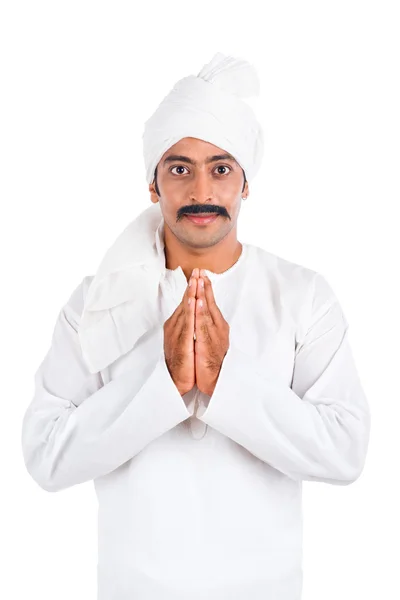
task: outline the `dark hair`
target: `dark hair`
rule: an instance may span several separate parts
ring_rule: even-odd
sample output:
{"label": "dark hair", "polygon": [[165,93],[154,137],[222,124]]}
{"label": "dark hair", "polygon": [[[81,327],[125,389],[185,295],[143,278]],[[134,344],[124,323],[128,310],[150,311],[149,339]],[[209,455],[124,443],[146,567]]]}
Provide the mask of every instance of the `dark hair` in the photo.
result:
{"label": "dark hair", "polygon": [[[157,165],[154,172],[154,177],[153,181],[155,185],[155,189],[158,196],[160,196],[160,193],[157,182]],[[246,182],[246,176],[244,170],[242,169],[243,174],[244,178],[244,184],[243,182],[242,192],[243,192]]]}

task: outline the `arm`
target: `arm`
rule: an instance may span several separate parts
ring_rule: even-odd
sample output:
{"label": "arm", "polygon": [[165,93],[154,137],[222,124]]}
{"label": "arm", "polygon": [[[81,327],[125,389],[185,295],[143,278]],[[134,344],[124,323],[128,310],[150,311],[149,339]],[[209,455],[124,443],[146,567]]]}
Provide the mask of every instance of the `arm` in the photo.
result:
{"label": "arm", "polygon": [[[103,386],[100,374],[93,374],[88,371],[82,358],[77,331],[79,322],[79,315],[73,304],[81,292],[83,280],[59,314],[54,330],[50,349],[35,374],[35,389],[34,396],[24,415],[22,429],[22,447],[24,460],[27,470],[36,482],[46,491],[57,491],[107,474],[137,454],[148,444],[191,415],[186,406],[168,371],[163,350],[146,371],[131,369]],[[132,351],[140,353],[140,348]]]}
{"label": "arm", "polygon": [[197,417],[244,447],[257,457],[295,480],[313,480],[339,484],[351,483],[362,473],[369,439],[370,421],[369,407],[359,380],[348,340],[348,323],[332,290],[324,278],[318,272],[314,281],[309,327],[303,339],[296,348],[292,383],[291,388],[275,379],[271,373],[263,374],[254,364],[254,360],[235,346],[230,346],[224,359],[216,386],[207,407],[198,411]]}

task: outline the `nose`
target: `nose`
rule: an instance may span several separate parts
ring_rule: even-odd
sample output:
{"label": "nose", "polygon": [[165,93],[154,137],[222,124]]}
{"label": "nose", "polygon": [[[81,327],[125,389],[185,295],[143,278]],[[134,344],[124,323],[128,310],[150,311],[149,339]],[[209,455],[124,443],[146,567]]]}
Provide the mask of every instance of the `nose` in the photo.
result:
{"label": "nose", "polygon": [[192,184],[190,192],[190,201],[195,201],[198,203],[213,203],[213,191],[212,184],[206,172],[198,172],[195,177]]}

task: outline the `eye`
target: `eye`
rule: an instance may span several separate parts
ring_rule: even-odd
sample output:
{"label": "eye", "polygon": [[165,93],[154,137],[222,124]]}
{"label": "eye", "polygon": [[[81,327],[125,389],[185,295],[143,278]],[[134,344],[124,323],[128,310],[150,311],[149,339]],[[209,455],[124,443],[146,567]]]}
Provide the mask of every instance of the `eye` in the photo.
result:
{"label": "eye", "polygon": [[[231,167],[230,167],[226,165],[219,165],[215,168],[218,169],[229,169],[229,173],[232,170]],[[225,173],[222,173],[223,176],[224,174],[225,176]],[[222,175],[221,174],[221,173],[218,174]]]}
{"label": "eye", "polygon": [[[179,166],[175,166],[170,169],[171,172],[173,172],[173,169],[185,169],[187,168],[181,165],[177,165]],[[182,173],[178,173],[179,176]],[[176,174],[175,172],[174,174]]]}

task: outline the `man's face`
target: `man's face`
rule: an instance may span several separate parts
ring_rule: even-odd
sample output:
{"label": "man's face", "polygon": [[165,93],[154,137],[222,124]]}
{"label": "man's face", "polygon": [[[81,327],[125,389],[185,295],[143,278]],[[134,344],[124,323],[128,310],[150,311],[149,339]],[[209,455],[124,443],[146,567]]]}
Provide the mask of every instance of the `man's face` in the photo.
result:
{"label": "man's face", "polygon": [[[155,183],[150,183],[149,188],[152,202],[160,202],[165,224],[182,243],[197,248],[213,246],[225,237],[236,225],[240,209],[242,195],[248,195],[248,182],[243,190],[244,176],[242,169],[233,157],[214,159],[220,155],[228,155],[226,151],[212,144],[196,138],[187,137],[180,140],[166,151],[157,165],[157,181],[160,197],[156,194]],[[210,222],[196,223],[187,216],[200,217],[202,214],[209,217],[216,217]]]}

